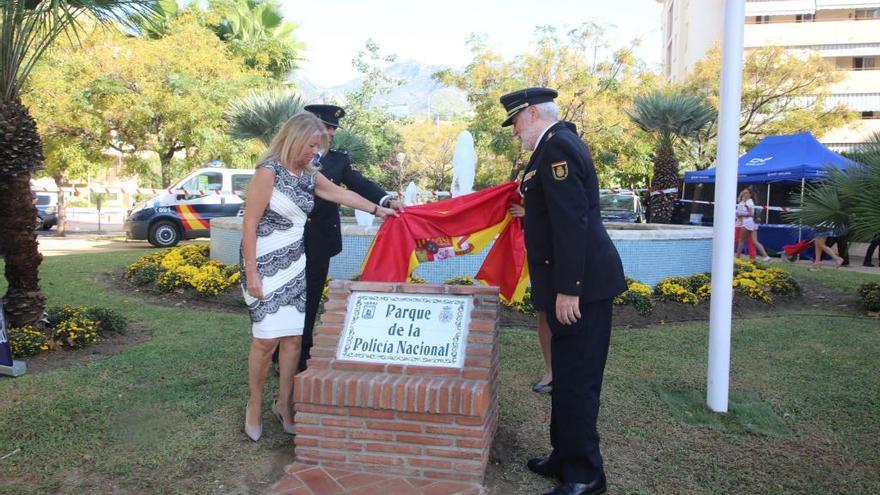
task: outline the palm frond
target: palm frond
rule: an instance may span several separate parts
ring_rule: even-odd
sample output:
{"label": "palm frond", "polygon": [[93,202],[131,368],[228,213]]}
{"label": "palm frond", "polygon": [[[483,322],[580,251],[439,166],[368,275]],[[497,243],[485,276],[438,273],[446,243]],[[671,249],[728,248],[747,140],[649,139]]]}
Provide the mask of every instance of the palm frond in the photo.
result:
{"label": "palm frond", "polygon": [[635,97],[633,110],[625,111],[632,121],[644,131],[659,134],[661,140],[668,140],[674,137],[690,137],[716,118],[717,112],[702,96],[680,92],[671,93],[658,90]]}
{"label": "palm frond", "polygon": [[85,21],[92,21],[104,26],[118,26],[134,28],[132,19],[138,16],[151,16],[156,10],[156,2],[152,0],[0,0],[2,15],[0,22],[0,100],[11,101],[16,99],[26,79],[43,54],[60,34],[64,34],[72,39],[79,39]]}
{"label": "palm frond", "polygon": [[267,91],[253,91],[241,99],[233,103],[227,113],[227,120],[230,124],[229,135],[236,139],[258,139],[267,146],[284,123],[290,118],[303,110],[304,102],[298,94],[281,89],[275,89]]}
{"label": "palm frond", "polygon": [[369,148],[363,140],[353,133],[345,129],[338,129],[334,138],[332,145],[333,148],[347,151],[351,158],[352,163],[363,165],[369,163],[372,159]]}

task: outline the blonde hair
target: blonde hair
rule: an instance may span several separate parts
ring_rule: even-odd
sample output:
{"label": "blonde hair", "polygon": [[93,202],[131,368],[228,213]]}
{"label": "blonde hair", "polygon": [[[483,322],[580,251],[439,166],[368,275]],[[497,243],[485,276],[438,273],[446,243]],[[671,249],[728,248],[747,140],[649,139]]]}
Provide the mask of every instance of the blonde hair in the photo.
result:
{"label": "blonde hair", "polygon": [[[316,132],[321,134],[321,150],[326,150],[329,146],[329,136],[322,121],[313,114],[308,112],[301,112],[288,119],[273,138],[267,150],[260,158],[258,163],[263,163],[267,161],[277,161],[284,165],[290,164],[292,154],[299,153]],[[305,166],[307,172],[312,172],[313,168],[310,163]]]}
{"label": "blonde hair", "polygon": [[750,188],[744,188],[739,194],[737,200],[737,202],[741,202],[745,201],[744,196],[746,194],[748,194],[750,198],[752,196],[752,192]]}

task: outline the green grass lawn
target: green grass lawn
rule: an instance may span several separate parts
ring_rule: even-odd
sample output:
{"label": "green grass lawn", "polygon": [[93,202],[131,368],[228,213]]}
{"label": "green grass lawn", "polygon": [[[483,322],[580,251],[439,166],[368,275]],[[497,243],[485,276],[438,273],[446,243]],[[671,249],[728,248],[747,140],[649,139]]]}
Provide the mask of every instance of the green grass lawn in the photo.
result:
{"label": "green grass lawn", "polygon": [[[880,379],[876,373],[880,349],[880,325],[877,320],[845,314],[801,312],[735,321],[731,375],[732,405],[729,416],[708,415],[703,407],[708,324],[700,323],[615,331],[606,375],[600,429],[612,493],[880,493]],[[291,441],[266,414],[264,439],[257,443],[248,442],[241,430],[247,390],[245,362],[250,333],[247,316],[144,304],[136,295],[118,292],[101,285],[99,274],[126,264],[146,251],[49,257],[42,264],[41,279],[50,305],[69,303],[113,307],[153,333],[147,341],[90,363],[0,381],[0,457],[21,449],[0,462],[0,493],[260,493],[280,477],[283,466],[293,460]],[[541,361],[534,332],[508,328],[502,332],[502,419],[487,482],[490,494],[537,494],[551,483],[528,473],[523,465],[527,458],[548,450],[549,396],[532,393],[528,386],[540,377]],[[848,282],[837,271],[831,283],[855,287],[855,278]]]}
{"label": "green grass lawn", "polygon": [[783,268],[791,272],[798,282],[803,284],[807,284],[848,293],[855,293],[860,285],[867,282],[880,282],[880,271],[873,273],[852,272],[844,270],[837,269],[830,265],[825,265],[817,271],[809,271],[808,265],[802,264],[785,263],[775,263],[771,265]]}

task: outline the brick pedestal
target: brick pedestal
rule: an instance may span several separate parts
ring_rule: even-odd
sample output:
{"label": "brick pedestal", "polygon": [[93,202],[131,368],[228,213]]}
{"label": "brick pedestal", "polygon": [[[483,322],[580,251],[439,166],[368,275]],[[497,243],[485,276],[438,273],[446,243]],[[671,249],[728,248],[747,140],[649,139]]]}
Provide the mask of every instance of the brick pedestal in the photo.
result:
{"label": "brick pedestal", "polygon": [[[299,374],[295,381],[296,434],[294,438],[297,461],[334,469],[385,473],[417,478],[482,482],[498,420],[498,330],[497,319],[498,289],[479,286],[456,286],[334,281],[316,334],[307,371]],[[463,369],[454,368],[356,362],[336,360],[336,352],[346,315],[348,298],[352,291],[366,291],[429,294],[472,295],[473,303]]]}

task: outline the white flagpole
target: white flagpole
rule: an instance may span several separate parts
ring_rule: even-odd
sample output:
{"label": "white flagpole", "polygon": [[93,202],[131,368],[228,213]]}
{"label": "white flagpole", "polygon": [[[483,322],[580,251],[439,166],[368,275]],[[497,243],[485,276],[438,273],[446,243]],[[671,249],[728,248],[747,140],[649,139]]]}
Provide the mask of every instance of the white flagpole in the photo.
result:
{"label": "white flagpole", "polygon": [[716,175],[713,253],[712,264],[709,348],[707,379],[707,405],[713,412],[728,412],[732,303],[733,293],[732,287],[733,271],[735,205],[739,148],[739,125],[741,105],[745,7],[745,0],[725,0],[720,96],[718,164]]}

